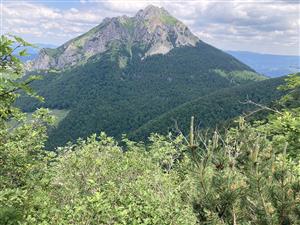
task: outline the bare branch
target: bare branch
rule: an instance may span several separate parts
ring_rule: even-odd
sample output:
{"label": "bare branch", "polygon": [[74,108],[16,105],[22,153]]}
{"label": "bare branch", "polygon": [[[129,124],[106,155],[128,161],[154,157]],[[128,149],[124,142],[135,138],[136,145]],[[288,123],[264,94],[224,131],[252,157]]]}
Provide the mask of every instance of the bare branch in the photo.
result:
{"label": "bare branch", "polygon": [[277,109],[273,109],[264,105],[251,101],[253,100],[248,100],[244,102],[239,102],[242,104],[249,104],[253,105],[257,107],[258,107],[260,108],[256,110],[247,115],[248,116],[249,116],[257,112],[264,110],[270,111],[281,115],[283,114],[278,110]]}
{"label": "bare branch", "polygon": [[176,120],[172,118],[170,119],[174,121],[174,123],[175,131],[179,133],[181,136],[182,134],[182,136],[184,139],[187,145],[188,143],[189,145],[189,142],[186,138],[182,132],[179,128],[177,121],[178,120]]}

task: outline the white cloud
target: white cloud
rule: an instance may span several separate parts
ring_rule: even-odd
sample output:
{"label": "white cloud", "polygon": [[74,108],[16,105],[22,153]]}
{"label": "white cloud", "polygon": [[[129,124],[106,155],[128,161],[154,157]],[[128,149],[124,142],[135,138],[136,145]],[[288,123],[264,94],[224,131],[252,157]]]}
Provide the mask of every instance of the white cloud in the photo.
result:
{"label": "white cloud", "polygon": [[59,7],[47,6],[46,2],[42,3],[25,2],[19,3],[10,2],[3,5],[3,25],[6,32],[13,32],[39,42],[52,42],[61,43],[86,31],[100,23],[104,17],[111,17],[125,14],[129,15],[133,15],[140,9],[152,4],[163,7],[173,15],[181,20],[189,26],[193,32],[197,34],[202,39],[220,48],[227,49],[235,49],[248,50],[284,54],[299,54],[300,3],[298,1],[262,0],[221,0],[217,1],[213,0],[195,0],[183,1],[157,0],[153,1],[149,0],[108,0],[104,1],[90,0],[79,0],[77,6],[68,8],[64,7]]}
{"label": "white cloud", "polygon": [[41,4],[22,1],[24,2],[11,2],[3,4],[3,33],[13,33],[25,37],[27,40],[37,42],[43,42],[62,43],[80,34],[85,32],[102,21],[103,15],[97,11],[87,10],[82,11],[75,8],[66,9],[52,8]]}
{"label": "white cloud", "polygon": [[[130,1],[108,0],[104,3],[98,3],[108,10],[117,11],[121,14],[124,13],[132,13],[150,3],[166,8],[169,12],[184,22],[202,39],[218,47],[225,49],[237,49],[257,51],[262,51],[281,54],[296,54],[300,55],[299,48],[299,39],[300,33],[299,28],[300,24],[299,20],[300,14],[300,4],[297,0],[293,1],[267,0],[221,0],[217,1],[213,0],[191,1],[171,1],[167,0],[153,1]],[[283,43],[282,47],[277,43]],[[290,46],[288,49],[286,45]]]}
{"label": "white cloud", "polygon": [[130,13],[132,14],[139,10],[145,8],[149,3],[150,5],[150,1],[105,1],[101,3],[105,8],[110,10],[113,11],[122,13]]}

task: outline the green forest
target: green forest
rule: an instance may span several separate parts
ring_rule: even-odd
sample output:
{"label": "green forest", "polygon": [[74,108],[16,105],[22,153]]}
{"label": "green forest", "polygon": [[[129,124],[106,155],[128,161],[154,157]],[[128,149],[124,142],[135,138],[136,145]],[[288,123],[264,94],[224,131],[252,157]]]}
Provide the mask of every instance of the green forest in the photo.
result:
{"label": "green forest", "polygon": [[[45,102],[33,101],[31,97],[22,97],[17,100],[17,106],[27,112],[31,113],[36,109],[41,107],[70,111],[67,115],[50,134],[46,146],[49,149],[65,145],[68,140],[76,141],[79,137],[85,138],[91,134],[104,131],[110,136],[120,139],[123,134],[139,134],[144,128],[138,129],[148,122],[180,105],[199,97],[212,93],[216,90],[237,86],[241,83],[248,84],[257,79],[264,79],[265,77],[254,73],[252,69],[225,53],[203,42],[199,42],[196,47],[187,47],[175,48],[166,55],[154,55],[142,60],[139,56],[140,49],[133,47],[132,56],[125,68],[119,67],[119,58],[129,57],[126,49],[122,45],[109,50],[94,57],[86,63],[78,66],[60,71],[40,72],[43,79],[32,82],[31,87],[44,98]],[[265,96],[272,95],[272,90],[262,89],[256,95],[267,100]],[[219,75],[221,70],[236,74],[229,77]],[[148,136],[149,132],[144,132],[143,137]],[[218,120],[212,120],[210,125],[214,124]],[[220,68],[217,73],[213,68]],[[240,79],[237,74],[246,78]],[[203,119],[206,115],[198,115]],[[226,118],[231,118],[229,112]],[[169,130],[165,126],[163,130]],[[248,73],[253,76],[247,77]],[[240,96],[245,96],[246,92]],[[135,137],[139,138],[140,134]]]}
{"label": "green forest", "polygon": [[[35,105],[40,106],[55,103],[54,99],[49,103],[37,103],[44,101],[43,94],[35,92],[33,82],[42,79],[63,79],[62,77],[48,78],[44,75],[40,76],[24,76],[24,66],[19,58],[27,55],[25,49],[15,54],[17,47],[32,46],[19,37],[1,36],[0,43],[0,224],[165,224],[200,224],[217,225],[222,224],[235,225],[239,224],[260,225],[270,224],[281,225],[300,224],[300,74],[292,74],[282,79],[261,81],[260,86],[235,86],[233,92],[226,89],[188,102],[152,120],[140,129],[145,129],[149,135],[146,143],[144,135],[132,135],[141,138],[133,141],[128,134],[116,139],[101,131],[50,151],[45,149],[48,138],[48,131],[55,119],[48,109],[40,107],[30,114],[30,119],[15,102],[24,95],[37,99]],[[218,121],[217,106],[218,96],[225,96],[225,100],[233,103],[225,110],[235,121],[228,127],[210,127],[210,121],[203,121],[203,126],[212,128],[206,132],[198,127],[192,112],[199,106],[203,115],[214,112]],[[260,115],[249,120],[247,115],[237,115],[242,112],[238,104],[246,88],[253,91],[254,100],[258,102],[249,106],[249,110]],[[169,133],[164,129],[169,126],[167,120],[173,116],[174,111],[178,112],[181,130]],[[257,93],[263,89],[274,90],[272,97],[267,94],[264,99]],[[94,100],[88,95],[81,97],[89,102]],[[11,121],[18,121],[18,126],[12,126]],[[61,104],[73,104],[65,99]],[[86,111],[82,111],[80,116],[84,116]],[[218,85],[224,86],[220,79]],[[273,104],[265,106],[270,100]],[[167,125],[158,126],[166,121]],[[230,87],[230,82],[224,85]]]}

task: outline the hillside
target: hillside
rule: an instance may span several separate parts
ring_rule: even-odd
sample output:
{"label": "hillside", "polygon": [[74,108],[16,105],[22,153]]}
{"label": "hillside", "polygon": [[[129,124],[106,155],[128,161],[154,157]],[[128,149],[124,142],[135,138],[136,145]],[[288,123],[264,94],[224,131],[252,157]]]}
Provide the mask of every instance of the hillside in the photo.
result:
{"label": "hillside", "polygon": [[278,99],[282,95],[281,91],[277,90],[277,87],[283,83],[283,78],[276,78],[236,87],[223,89],[185,103],[163,114],[148,122],[130,134],[129,136],[135,139],[140,140],[140,139],[145,140],[152,133],[156,133],[165,134],[170,131],[176,133],[177,131],[176,124],[181,131],[186,133],[189,129],[188,125],[190,121],[191,116],[195,116],[196,120],[197,128],[201,129],[206,128],[213,128],[217,127],[228,120],[232,119],[245,113],[250,112],[257,108],[253,105],[249,104],[242,104],[249,100],[264,105],[268,105],[273,101]]}
{"label": "hillside", "polygon": [[[80,137],[85,137],[93,133],[104,131],[118,139],[122,134],[134,131],[149,121],[181,104],[211,93],[217,90],[260,80],[267,79],[257,74],[251,68],[240,62],[233,57],[203,42],[193,35],[183,23],[177,20],[161,8],[150,6],[140,11],[133,17],[121,17],[105,19],[99,26],[55,49],[46,49],[42,51],[37,59],[31,63],[31,68],[39,69],[39,73],[44,75],[44,80],[33,83],[33,87],[41,96],[45,97],[45,103],[41,104],[29,98],[22,98],[17,104],[27,111],[32,111],[42,106],[52,109],[69,110],[68,114],[49,135],[48,147],[53,147],[65,144],[68,141],[73,141]],[[87,57],[82,58],[82,54],[88,52],[87,48],[91,48],[92,53]],[[74,48],[70,51],[71,46],[81,43],[82,48]],[[73,57],[63,60],[65,56],[72,53]],[[97,47],[107,41],[102,50]],[[116,39],[109,39],[113,33]]]}
{"label": "hillside", "polygon": [[53,146],[63,144],[67,141],[96,132],[104,131],[111,135],[118,137],[122,134],[136,129],[145,123],[159,115],[170,110],[176,106],[219,89],[233,86],[237,84],[215,72],[215,68],[221,69],[225,71],[252,71],[247,67],[230,56],[202,42],[195,47],[176,48],[166,55],[157,55],[149,57],[142,61],[132,61],[126,68],[120,69],[117,60],[111,60],[112,53],[108,52],[97,60],[61,73],[51,72],[45,74],[44,80],[35,82],[33,86],[39,94],[45,97],[45,103],[41,104],[29,98],[22,99],[18,104],[27,111],[31,111],[41,106],[48,107],[52,109],[65,109],[70,111],[66,118],[62,120],[57,129],[50,134],[49,140],[53,142]]}

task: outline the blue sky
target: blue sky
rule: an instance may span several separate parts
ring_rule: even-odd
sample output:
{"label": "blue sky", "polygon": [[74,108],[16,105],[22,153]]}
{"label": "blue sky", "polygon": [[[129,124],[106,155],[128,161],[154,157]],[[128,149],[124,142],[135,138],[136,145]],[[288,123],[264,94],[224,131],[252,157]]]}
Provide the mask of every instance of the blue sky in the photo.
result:
{"label": "blue sky", "polygon": [[106,17],[111,17],[125,15],[133,16],[138,10],[144,8],[150,4],[163,7],[167,10],[174,16],[186,23],[195,34],[202,40],[219,48],[227,50],[242,50],[276,54],[283,54],[300,55],[299,37],[300,35],[300,4],[298,0],[194,0],[183,1],[179,0],[174,1],[168,0],[133,0],[129,1],[121,0],[65,0],[61,1],[57,0],[37,0],[25,1],[13,0],[1,0],[1,14],[2,20],[1,33],[12,33],[20,36],[31,42],[38,43],[48,43],[59,45],[87,31],[100,23]]}

